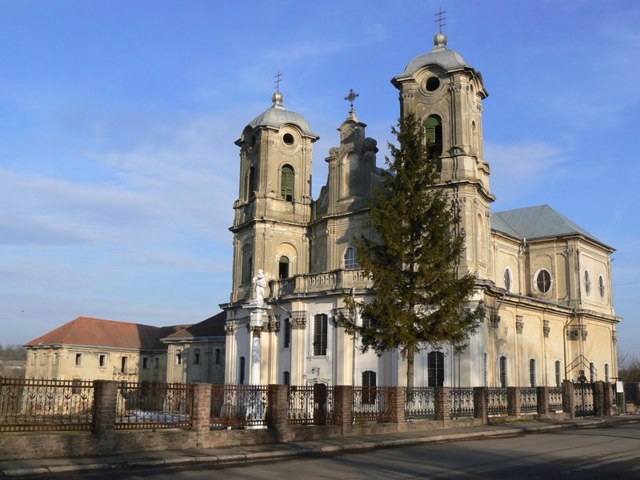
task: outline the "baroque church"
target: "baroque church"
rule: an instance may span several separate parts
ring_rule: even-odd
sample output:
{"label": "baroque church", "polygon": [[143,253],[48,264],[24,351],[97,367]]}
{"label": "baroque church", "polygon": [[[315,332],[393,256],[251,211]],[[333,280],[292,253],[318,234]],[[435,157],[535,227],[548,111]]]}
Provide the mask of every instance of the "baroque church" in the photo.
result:
{"label": "baroque church", "polygon": [[[458,52],[447,48],[447,35],[436,33],[432,51],[415,57],[391,82],[399,91],[400,115],[412,113],[423,121],[441,162],[441,184],[459,206],[466,244],[459,271],[477,275],[476,290],[469,307],[484,304],[486,316],[462,353],[456,353],[451,347],[423,345],[415,359],[415,386],[556,386],[566,379],[614,380],[617,376],[616,316],[613,307],[610,247],[547,205],[497,212],[490,209],[495,197],[490,188],[490,165],[483,153],[482,101],[488,97],[480,72],[469,66]],[[377,142],[365,135],[366,125],[358,119],[353,107],[339,129],[339,144],[327,153],[328,178],[317,199],[311,197],[312,146],[319,138],[302,115],[285,109],[282,93],[275,91],[272,106],[249,122],[236,142],[240,150],[239,197],[234,203],[233,284],[229,302],[221,305],[226,315],[224,377],[229,384],[253,384],[404,385],[407,363],[397,351],[361,353],[359,340],[348,334],[336,322],[347,294],[364,303],[372,294],[372,284],[359,267],[353,241],[363,236],[374,239],[368,205],[383,173],[376,165]]]}

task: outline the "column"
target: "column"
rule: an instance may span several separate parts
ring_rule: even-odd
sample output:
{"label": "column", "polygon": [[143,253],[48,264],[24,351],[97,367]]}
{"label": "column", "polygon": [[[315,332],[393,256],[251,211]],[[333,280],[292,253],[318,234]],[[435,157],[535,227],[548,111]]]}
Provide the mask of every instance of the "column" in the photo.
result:
{"label": "column", "polygon": [[236,371],[236,363],[237,353],[235,333],[236,333],[237,327],[236,323],[234,322],[227,321],[225,325],[226,340],[225,341],[225,369],[224,382],[227,384],[237,384]]}
{"label": "column", "polygon": [[300,312],[293,312],[290,322],[291,328],[291,385],[302,385],[304,382],[304,373],[305,363],[304,361],[306,349],[305,340],[306,318],[306,312],[298,311]]}

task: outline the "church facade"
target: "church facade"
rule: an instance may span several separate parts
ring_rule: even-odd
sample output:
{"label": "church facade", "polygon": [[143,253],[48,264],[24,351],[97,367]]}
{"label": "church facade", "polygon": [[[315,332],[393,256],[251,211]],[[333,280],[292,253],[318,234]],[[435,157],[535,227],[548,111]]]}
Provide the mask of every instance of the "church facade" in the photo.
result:
{"label": "church facade", "polygon": [[[469,305],[485,304],[486,316],[463,353],[455,353],[452,348],[424,345],[415,357],[415,386],[557,386],[563,379],[576,380],[583,374],[589,379],[611,381],[617,377],[616,325],[621,319],[614,313],[611,277],[611,255],[614,250],[547,205],[494,213],[490,207],[495,198],[490,187],[490,166],[483,153],[482,102],[488,96],[481,74],[465,62],[460,54],[448,48],[446,35],[437,33],[432,51],[414,58],[391,83],[399,90],[400,115],[411,113],[424,121],[441,163],[441,183],[459,207],[467,245],[459,267],[460,273],[473,272],[477,278],[477,290]],[[404,385],[406,362],[397,351],[361,353],[359,340],[345,333],[336,321],[347,295],[364,302],[372,295],[372,285],[358,265],[354,241],[363,235],[375,239],[368,206],[382,173],[376,165],[377,142],[365,135],[366,125],[358,119],[353,107],[339,129],[339,144],[327,154],[328,178],[317,199],[311,197],[312,144],[319,139],[303,116],[284,108],[282,93],[275,92],[272,106],[249,122],[236,143],[240,150],[240,184],[232,231],[234,237],[233,284],[229,302],[221,305],[226,314],[225,382],[259,384]]]}

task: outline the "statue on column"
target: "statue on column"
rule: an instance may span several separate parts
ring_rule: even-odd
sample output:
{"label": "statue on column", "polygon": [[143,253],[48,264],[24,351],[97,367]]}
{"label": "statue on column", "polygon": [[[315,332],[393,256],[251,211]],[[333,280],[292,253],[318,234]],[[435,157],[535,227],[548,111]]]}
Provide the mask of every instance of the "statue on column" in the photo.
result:
{"label": "statue on column", "polygon": [[264,297],[265,289],[267,284],[266,280],[265,275],[262,269],[259,269],[257,275],[252,279],[252,283],[254,290],[254,299],[256,303],[260,305],[264,303]]}

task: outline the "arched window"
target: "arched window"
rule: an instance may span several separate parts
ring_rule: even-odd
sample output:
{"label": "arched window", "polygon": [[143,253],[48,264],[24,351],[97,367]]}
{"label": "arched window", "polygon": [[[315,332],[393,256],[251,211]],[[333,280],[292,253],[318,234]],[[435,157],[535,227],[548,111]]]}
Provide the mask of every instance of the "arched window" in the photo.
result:
{"label": "arched window", "polygon": [[501,356],[499,360],[499,375],[500,385],[502,388],[506,388],[508,384],[507,367],[507,360],[505,356]]}
{"label": "arched window", "polygon": [[285,256],[281,256],[279,260],[279,278],[281,279],[288,278],[289,276],[289,258]]}
{"label": "arched window", "polygon": [[313,351],[315,356],[322,356],[326,355],[327,349],[327,314],[319,314],[314,317],[313,347]]}
{"label": "arched window", "polygon": [[602,275],[600,275],[598,279],[599,287],[599,291],[601,298],[604,298],[605,294],[605,284],[604,279]]}
{"label": "arched window", "polygon": [[436,115],[430,115],[425,122],[425,137],[426,141],[429,146],[429,152],[431,155],[438,156],[442,155],[443,145],[442,123],[440,118]]}
{"label": "arched window", "polygon": [[551,286],[551,274],[545,269],[541,269],[538,273],[536,277],[536,284],[537,290],[541,293],[546,293],[550,290]]}
{"label": "arched window", "polygon": [[507,266],[504,271],[504,286],[505,290],[510,291],[511,291],[512,285],[512,276],[511,271]]}
{"label": "arched window", "polygon": [[590,277],[588,271],[585,270],[584,273],[584,279],[585,291],[587,295],[589,295],[591,291],[591,284]]}
{"label": "arched window", "polygon": [[348,247],[345,252],[344,259],[344,269],[356,269],[361,268],[357,260],[356,249],[353,247]]}
{"label": "arched window", "polygon": [[376,398],[376,387],[377,385],[376,372],[370,370],[362,372],[362,404],[375,404]]}
{"label": "arched window", "polygon": [[530,381],[530,385],[532,388],[537,386],[536,385],[536,360],[534,359],[530,359],[529,366]]}
{"label": "arched window", "polygon": [[427,372],[428,376],[427,377],[429,387],[434,387],[443,386],[444,380],[444,353],[437,351],[433,351],[428,353],[427,358],[428,367]]}
{"label": "arched window", "polygon": [[292,202],[294,197],[294,172],[293,168],[289,165],[284,165],[281,170],[281,197],[287,201]]}

